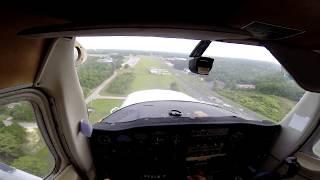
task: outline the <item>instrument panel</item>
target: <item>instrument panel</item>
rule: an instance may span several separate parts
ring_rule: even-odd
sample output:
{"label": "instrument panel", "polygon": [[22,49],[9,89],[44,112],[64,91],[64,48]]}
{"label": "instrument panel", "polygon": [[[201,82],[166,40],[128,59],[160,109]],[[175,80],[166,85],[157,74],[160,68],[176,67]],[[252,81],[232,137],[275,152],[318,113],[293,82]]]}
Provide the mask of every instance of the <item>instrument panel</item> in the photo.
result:
{"label": "instrument panel", "polygon": [[[101,123],[95,125],[90,141],[94,161],[99,179],[196,179],[200,177],[207,179],[233,179],[238,176],[244,179],[249,178],[248,167],[258,167],[268,155],[274,139],[280,130],[280,126],[274,124],[258,122],[247,122],[240,118],[230,117],[223,118],[208,118],[197,121],[185,118],[175,119],[174,123],[164,123],[169,121],[165,118],[158,118],[125,123],[117,126],[113,124]],[[182,123],[187,120],[189,123]]]}

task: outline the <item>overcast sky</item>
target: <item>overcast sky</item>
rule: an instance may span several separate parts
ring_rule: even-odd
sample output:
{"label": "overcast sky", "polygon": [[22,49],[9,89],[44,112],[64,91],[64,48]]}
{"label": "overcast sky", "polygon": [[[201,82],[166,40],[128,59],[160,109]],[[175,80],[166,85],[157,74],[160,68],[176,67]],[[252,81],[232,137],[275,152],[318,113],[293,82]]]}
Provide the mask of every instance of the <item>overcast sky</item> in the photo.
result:
{"label": "overcast sky", "polygon": [[[168,52],[173,52],[190,54],[193,49],[199,41],[195,40],[179,39],[169,38],[147,37],[135,37],[113,36],[106,37],[78,37],[77,40],[83,46],[87,49],[114,49],[137,50]],[[266,61],[273,62],[277,62],[275,58],[271,55],[269,51],[263,47],[237,44],[216,42],[212,42],[211,44],[204,54],[204,56],[208,56],[229,57],[250,59]]]}

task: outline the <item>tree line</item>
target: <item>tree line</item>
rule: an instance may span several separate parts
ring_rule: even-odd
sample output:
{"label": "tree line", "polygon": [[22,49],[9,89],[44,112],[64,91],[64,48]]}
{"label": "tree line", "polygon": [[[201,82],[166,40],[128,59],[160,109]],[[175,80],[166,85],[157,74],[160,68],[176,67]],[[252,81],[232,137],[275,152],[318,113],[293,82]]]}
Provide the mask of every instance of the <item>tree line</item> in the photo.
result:
{"label": "tree line", "polygon": [[[53,159],[50,154],[44,142],[38,142],[39,148],[36,152],[32,153],[26,149],[27,138],[26,140],[27,133],[24,128],[15,122],[9,126],[5,126],[1,120],[0,122],[0,161],[11,166],[16,168],[27,172],[37,176],[42,177],[46,176],[52,170],[54,163]],[[38,136],[42,136],[39,133]]]}
{"label": "tree line", "polygon": [[21,102],[17,103],[13,103],[9,106],[11,107],[5,106],[1,106],[0,109],[0,113],[4,119],[5,118],[11,117],[13,121],[18,122],[30,122],[35,121],[33,113],[33,109],[30,103],[26,102]]}
{"label": "tree line", "polygon": [[[215,59],[212,69],[209,75],[202,77],[208,82],[212,82],[213,88],[217,88],[216,87],[217,82],[221,82],[224,84],[224,88],[231,90],[235,90],[237,88],[236,84],[251,84],[256,86],[254,91],[265,94],[280,96],[294,101],[298,101],[305,92],[302,88],[299,87],[286,71],[278,64],[262,61],[256,61],[243,59],[227,58],[223,58],[219,57]],[[175,60],[169,62],[173,63],[175,69],[182,70],[188,68],[188,61]]]}

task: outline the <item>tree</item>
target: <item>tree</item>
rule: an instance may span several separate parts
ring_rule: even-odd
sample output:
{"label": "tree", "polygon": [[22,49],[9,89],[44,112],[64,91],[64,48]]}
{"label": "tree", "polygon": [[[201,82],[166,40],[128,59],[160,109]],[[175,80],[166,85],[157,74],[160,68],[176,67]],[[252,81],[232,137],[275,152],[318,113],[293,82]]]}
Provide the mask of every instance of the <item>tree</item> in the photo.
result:
{"label": "tree", "polygon": [[79,79],[81,85],[83,90],[84,96],[87,96],[92,89],[96,87],[100,84],[106,79],[111,76],[114,70],[113,65],[110,63],[99,62],[91,57],[86,61],[86,62],[77,68],[77,72]]}
{"label": "tree", "polygon": [[125,64],[124,67],[124,69],[128,69],[130,66],[127,64]]}
{"label": "tree", "polygon": [[256,90],[262,93],[284,97],[290,99],[294,101],[298,101],[302,96],[304,94],[304,90],[299,87],[293,80],[288,79],[284,77],[279,73],[266,77],[264,77],[260,78],[256,85]]}
{"label": "tree", "polygon": [[35,121],[34,112],[33,113],[33,108],[29,102],[21,102],[21,103],[16,105],[10,110],[10,114],[13,118],[14,120],[19,121],[25,121],[30,122]]}
{"label": "tree", "polygon": [[179,91],[178,84],[176,82],[172,82],[170,85],[170,89],[175,91]]}
{"label": "tree", "polygon": [[0,153],[1,157],[0,158],[7,161],[10,161],[15,158],[21,155],[22,155],[22,150],[21,148],[24,141],[25,141],[26,133],[23,127],[16,123],[11,124],[13,125],[7,126],[3,126],[0,130]]}
{"label": "tree", "polygon": [[12,164],[10,165],[16,168],[27,172],[37,176],[43,177],[47,175],[50,172],[51,168],[47,162],[41,159],[34,156],[26,155],[27,156],[22,156],[14,160]]}
{"label": "tree", "polygon": [[0,120],[0,129],[5,127],[5,126],[2,120]]}
{"label": "tree", "polygon": [[119,69],[121,66],[123,62],[123,60],[121,59],[117,59],[119,60],[115,60],[114,63],[115,69]]}
{"label": "tree", "polygon": [[3,105],[1,106],[0,107],[0,114],[8,114],[8,110],[7,106]]}
{"label": "tree", "polygon": [[12,125],[4,127],[0,129],[0,133],[8,133],[14,136],[17,141],[21,144],[25,141],[26,133],[24,128],[17,123],[14,122]]}
{"label": "tree", "polygon": [[0,135],[0,159],[6,162],[8,162],[17,157],[20,155],[21,155],[21,143],[17,140],[15,136],[7,132],[1,132]]}
{"label": "tree", "polygon": [[236,84],[235,80],[229,80],[226,84],[226,86],[225,87],[232,90],[236,89]]}

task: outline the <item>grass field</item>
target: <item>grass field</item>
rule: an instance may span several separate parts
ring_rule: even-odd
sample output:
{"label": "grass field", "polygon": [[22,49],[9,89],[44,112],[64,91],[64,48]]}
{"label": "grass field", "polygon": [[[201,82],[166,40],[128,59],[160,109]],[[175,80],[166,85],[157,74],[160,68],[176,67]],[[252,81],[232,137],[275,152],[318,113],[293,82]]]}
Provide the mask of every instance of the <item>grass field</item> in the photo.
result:
{"label": "grass field", "polygon": [[115,107],[120,107],[123,101],[123,100],[105,99],[96,99],[98,100],[94,100],[88,103],[88,108],[93,110],[93,111],[89,113],[89,119],[91,123],[95,123],[110,114],[110,110]]}
{"label": "grass field", "polygon": [[104,95],[122,95],[126,94],[131,84],[134,79],[135,75],[133,72],[129,71],[122,71],[118,73],[118,74],[112,82],[105,88],[103,90],[101,94]]}
{"label": "grass field", "polygon": [[272,95],[267,95],[251,91],[250,92],[242,91],[221,90],[217,90],[216,92],[221,95],[245,107],[266,117],[275,122],[279,122],[293,107],[296,103],[296,102],[280,97]]}
{"label": "grass field", "polygon": [[49,151],[48,148],[42,138],[40,132],[38,128],[29,128],[24,130],[27,132],[23,143],[21,147],[21,151],[22,153],[18,155],[15,159],[10,162],[10,165],[16,168],[27,172],[40,177],[44,177],[50,173],[54,167],[55,162],[53,157]]}
{"label": "grass field", "polygon": [[170,75],[160,75],[150,74],[149,71],[150,68],[163,68],[164,66],[161,61],[155,59],[151,57],[143,57],[140,61],[136,66],[133,71],[135,75],[136,76],[131,85],[129,89],[129,93],[139,90],[152,89],[170,89],[170,85],[173,81],[174,83],[174,78]]}
{"label": "grass field", "polygon": [[1,121],[7,119],[9,116],[10,115],[4,114],[0,114],[0,119]]}
{"label": "grass field", "polygon": [[[121,95],[119,96],[127,95],[131,93],[139,90],[154,89],[170,89],[171,82],[172,83],[176,81],[172,75],[158,75],[152,74],[149,72],[150,68],[166,68],[166,65],[164,63],[157,59],[149,56],[141,56],[141,58],[139,62],[135,67],[130,70],[124,70],[127,72],[123,72],[123,74],[128,73],[130,73],[133,77],[131,81],[126,81],[124,80],[125,76],[118,76],[121,78],[117,78],[113,81],[119,81],[119,84],[118,82],[114,82],[110,84],[110,86],[105,88],[101,93],[101,95]],[[111,85],[117,85],[121,84],[120,82],[130,83],[131,84],[126,84],[122,83],[122,87],[118,87],[119,89],[119,94],[113,92],[115,91],[110,89],[114,89]]]}

